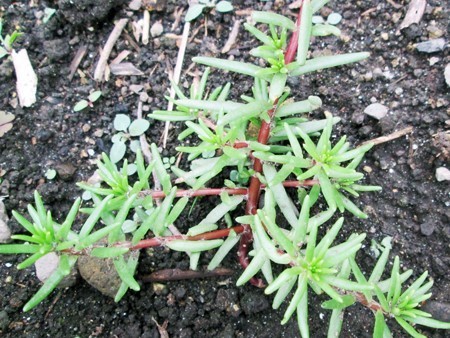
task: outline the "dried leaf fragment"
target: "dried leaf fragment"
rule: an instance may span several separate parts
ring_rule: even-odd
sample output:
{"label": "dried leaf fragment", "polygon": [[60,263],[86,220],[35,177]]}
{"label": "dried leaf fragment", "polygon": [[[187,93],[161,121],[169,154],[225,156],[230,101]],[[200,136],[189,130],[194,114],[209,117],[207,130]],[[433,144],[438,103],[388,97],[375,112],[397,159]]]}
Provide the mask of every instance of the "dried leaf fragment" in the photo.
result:
{"label": "dried leaf fragment", "polygon": [[26,49],[21,49],[18,53],[13,50],[11,54],[15,70],[17,80],[16,82],[16,86],[19,99],[19,103],[21,107],[29,107],[36,102],[36,98],[37,84],[38,80],[30,61]]}
{"label": "dried leaf fragment", "polygon": [[7,113],[4,111],[0,111],[0,137],[1,137],[7,132],[12,129],[13,124],[11,123],[14,119],[16,117],[12,114]]}
{"label": "dried leaf fragment", "polygon": [[110,70],[112,74],[117,75],[143,75],[144,73],[135,67],[132,63],[128,62],[123,62],[125,63],[114,64],[110,64]]}

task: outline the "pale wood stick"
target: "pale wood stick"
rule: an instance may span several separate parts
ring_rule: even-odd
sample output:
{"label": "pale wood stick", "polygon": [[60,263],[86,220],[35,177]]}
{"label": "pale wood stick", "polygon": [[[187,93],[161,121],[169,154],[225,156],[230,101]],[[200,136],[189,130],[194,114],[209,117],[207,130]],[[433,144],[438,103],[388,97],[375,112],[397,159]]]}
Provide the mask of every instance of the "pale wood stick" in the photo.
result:
{"label": "pale wood stick", "polygon": [[[178,54],[174,74],[172,79],[175,84],[178,84],[180,78],[182,65],[184,60],[185,53],[190,29],[190,23],[186,22],[184,26],[183,31],[182,38]],[[165,126],[163,138],[163,147],[165,148],[167,143],[168,133],[169,131],[170,121],[166,121]],[[175,99],[175,90],[172,85],[170,92],[170,98]],[[167,110],[169,111],[173,110],[173,102],[169,101]]]}
{"label": "pale wood stick", "polygon": [[107,65],[107,61],[115,44],[121,33],[125,27],[129,19],[120,19],[116,24],[107,41],[100,56],[97,66],[94,73],[94,81],[102,81],[105,69]]}
{"label": "pale wood stick", "polygon": [[72,80],[75,73],[84,56],[85,55],[87,50],[87,46],[85,45],[83,45],[79,47],[76,54],[71,63],[69,68],[70,72],[68,78],[70,82]]}
{"label": "pale wood stick", "polygon": [[372,143],[376,145],[387,142],[408,134],[412,132],[413,130],[413,126],[409,126],[405,128],[388,135],[379,137],[368,141],[363,142],[361,145]]}
{"label": "pale wood stick", "polygon": [[144,11],[143,22],[142,41],[143,44],[146,45],[149,43],[150,23],[150,14],[148,10],[146,10]]}
{"label": "pale wood stick", "polygon": [[231,49],[235,43],[238,35],[241,22],[240,20],[236,20],[231,31],[227,41],[221,51],[221,53],[228,53]]}

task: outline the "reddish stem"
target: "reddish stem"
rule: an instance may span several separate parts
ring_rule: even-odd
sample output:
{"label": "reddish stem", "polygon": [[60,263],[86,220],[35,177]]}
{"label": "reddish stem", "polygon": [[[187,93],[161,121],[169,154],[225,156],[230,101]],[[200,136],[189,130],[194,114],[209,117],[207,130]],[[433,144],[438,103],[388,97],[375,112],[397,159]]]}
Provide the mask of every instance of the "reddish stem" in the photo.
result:
{"label": "reddish stem", "polygon": [[[247,195],[249,188],[206,188],[195,190],[191,189],[185,190],[177,190],[175,196],[176,197],[192,197],[211,196],[215,196],[219,195],[224,192],[230,195]],[[303,181],[290,180],[282,182],[283,186],[291,188],[312,186],[318,184],[318,180],[305,180]],[[163,191],[148,190],[140,192],[142,196],[146,196],[151,195],[154,199],[159,199],[163,198],[167,196]],[[261,184],[261,188],[265,188],[265,184]]]}
{"label": "reddish stem", "polygon": [[[261,188],[261,183],[255,174],[251,179],[248,192],[248,198],[246,206],[246,215],[252,215],[256,214],[258,203],[260,198]],[[244,269],[249,265],[250,261],[248,256],[249,246],[253,239],[252,233],[249,225],[246,224],[242,235],[240,241],[238,253],[239,262]],[[287,48],[285,52],[285,64],[287,65],[295,60],[298,44],[298,39],[302,8],[301,6],[297,17],[296,28],[291,37]],[[268,113],[271,122],[262,121],[258,136],[258,142],[265,145],[269,139],[272,119],[277,107],[278,99],[275,99],[272,109]],[[262,164],[260,160],[254,157],[253,164],[253,170],[257,173],[262,173]],[[252,278],[249,283],[262,288],[264,285],[261,279]]]}

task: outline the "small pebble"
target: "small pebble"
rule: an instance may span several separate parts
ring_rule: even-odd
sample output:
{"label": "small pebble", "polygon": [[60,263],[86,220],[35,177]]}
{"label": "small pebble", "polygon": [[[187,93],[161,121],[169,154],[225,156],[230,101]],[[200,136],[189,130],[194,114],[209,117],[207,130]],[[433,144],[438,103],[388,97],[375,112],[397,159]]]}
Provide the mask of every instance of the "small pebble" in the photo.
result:
{"label": "small pebble", "polygon": [[379,120],[385,116],[387,116],[386,115],[388,111],[388,107],[385,106],[379,103],[374,103],[370,105],[364,110],[364,113],[375,118]]}
{"label": "small pebble", "polygon": [[444,73],[445,80],[448,86],[450,86],[450,63],[446,65]]}
{"label": "small pebble", "polygon": [[448,322],[450,321],[450,303],[434,301],[427,301],[422,308],[422,310],[430,313],[433,317],[434,318],[441,321]]}
{"label": "small pebble", "polygon": [[389,40],[389,34],[384,32],[382,33],[381,34],[381,38],[385,41]]}
{"label": "small pebble", "polygon": [[420,230],[422,234],[426,236],[430,236],[434,231],[435,230],[435,226],[433,222],[431,220],[420,225]]}
{"label": "small pebble", "polygon": [[85,132],[85,133],[89,131],[90,129],[91,128],[89,124],[84,124],[82,127],[83,132]]}
{"label": "small pebble", "polygon": [[416,47],[419,52],[430,53],[438,52],[444,50],[446,43],[446,42],[444,38],[440,38],[438,39],[434,39],[423,42],[416,44]]}
{"label": "small pebble", "polygon": [[440,60],[440,58],[438,57],[431,57],[429,60],[429,62],[430,66],[431,66],[439,62]]}
{"label": "small pebble", "polygon": [[400,95],[403,93],[403,89],[399,87],[395,89],[395,94]]}
{"label": "small pebble", "polygon": [[437,181],[441,182],[442,181],[450,181],[450,170],[444,167],[440,167],[436,169],[436,177]]}
{"label": "small pebble", "polygon": [[158,21],[153,24],[150,30],[151,35],[152,37],[156,37],[160,36],[163,32],[163,27],[160,21]]}
{"label": "small pebble", "polygon": [[365,172],[370,173],[372,172],[372,168],[369,166],[364,166],[363,169]]}

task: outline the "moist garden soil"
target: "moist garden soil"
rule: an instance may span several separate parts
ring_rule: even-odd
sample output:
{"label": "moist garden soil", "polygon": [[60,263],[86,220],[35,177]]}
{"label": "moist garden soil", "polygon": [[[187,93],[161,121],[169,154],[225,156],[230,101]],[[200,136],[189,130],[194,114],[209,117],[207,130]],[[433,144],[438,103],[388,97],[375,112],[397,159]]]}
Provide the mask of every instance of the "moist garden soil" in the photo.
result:
{"label": "moist garden soil", "polygon": [[[414,44],[441,36],[446,38],[449,13],[446,1],[430,0],[420,22],[398,32],[398,28],[408,8],[408,1],[339,1],[330,2],[329,7],[344,17],[339,26],[345,37],[317,39],[312,44],[313,56],[346,52],[371,51],[371,58],[359,64],[325,71],[290,80],[294,98],[301,100],[310,95],[320,95],[324,104],[319,113],[311,114],[311,118],[322,118],[324,109],[343,119],[332,135],[336,138],[346,134],[353,145],[412,126],[413,133],[373,147],[361,166],[366,173],[365,183],[383,186],[383,192],[364,194],[359,200],[370,218],[364,222],[348,215],[340,241],[354,232],[368,232],[368,237],[357,258],[363,270],[369,272],[377,260],[371,250],[371,240],[381,241],[385,236],[393,236],[392,260],[397,253],[402,260],[402,269],[413,268],[416,277],[426,269],[434,281],[433,296],[424,306],[438,318],[448,321],[450,312],[449,239],[450,202],[448,181],[436,181],[436,168],[447,166],[450,148],[445,133],[449,120],[448,87],[444,78],[444,69],[450,60],[446,50],[433,53],[418,52]],[[92,78],[99,54],[117,19],[128,17],[131,23],[143,17],[143,10],[130,10],[127,1],[101,0],[93,1],[16,1],[0,0],[0,12],[4,22],[4,33],[19,27],[24,34],[15,48],[26,48],[39,79],[37,101],[30,109],[17,106],[15,79],[12,63],[7,58],[0,61],[0,109],[16,115],[12,130],[0,139],[0,192],[10,217],[12,209],[22,213],[33,199],[33,191],[37,188],[56,219],[64,215],[81,191],[74,183],[90,178],[95,169],[95,161],[102,152],[109,152],[113,131],[112,121],[117,113],[135,116],[139,100],[143,102],[144,115],[153,110],[166,108],[165,96],[169,87],[168,72],[174,67],[178,51],[175,35],[182,35],[183,21],[173,29],[176,11],[187,6],[175,1],[157,1],[165,6],[151,12],[151,25],[159,21],[164,31],[145,45],[134,40],[130,22],[117,41],[110,60],[126,49],[131,52],[127,59],[143,72],[142,76],[112,76],[108,82],[96,83]],[[279,325],[285,307],[278,311],[271,309],[271,297],[265,296],[262,290],[249,285],[237,288],[235,283],[241,271],[234,252],[221,266],[234,271],[232,276],[143,284],[140,293],[131,291],[118,303],[100,293],[80,278],[74,287],[54,291],[43,303],[28,313],[22,313],[22,306],[41,286],[32,267],[19,272],[15,267],[24,257],[0,256],[0,335],[6,337],[157,337],[167,334],[171,337],[299,337],[296,320],[292,319],[284,326]],[[205,55],[255,62],[247,52],[257,44],[242,28],[233,48],[227,54],[220,54],[235,20],[246,21],[250,9],[265,9],[295,17],[295,10],[288,10],[289,1],[268,2],[242,0],[233,2],[236,13],[204,15],[192,24],[183,70],[181,83],[186,88],[198,68],[190,67],[192,56]],[[189,269],[187,255],[159,248],[141,253],[139,276],[170,268]],[[374,314],[357,304],[346,313],[341,337],[371,337]],[[330,313],[319,306],[324,297],[312,295],[309,315],[312,337],[325,337]],[[251,82],[244,76],[212,71],[210,86],[214,87],[228,81],[233,83],[233,96],[251,91]],[[179,228],[186,229],[204,216],[218,200],[205,198],[197,201],[191,213],[186,212]],[[87,97],[93,89],[102,91],[103,95],[92,107],[79,112],[72,111],[76,102]],[[375,101],[389,108],[387,115],[378,120],[363,113],[364,109]],[[87,52],[72,80],[68,79],[70,64],[78,49],[87,45]],[[183,126],[171,125],[168,148],[162,151],[163,156],[175,156],[176,138]],[[152,121],[146,136],[150,142],[160,143],[164,123]],[[41,20],[46,6],[58,11],[45,25]],[[429,337],[444,337],[447,333],[437,330],[422,330]],[[48,169],[55,169],[59,175],[49,181],[44,175]],[[200,265],[203,270],[213,254],[202,255]],[[9,224],[14,234],[23,231],[12,219]],[[407,336],[391,322],[395,337]],[[132,85],[143,85],[142,93],[134,94]],[[321,13],[325,18],[332,11],[326,7]]]}

